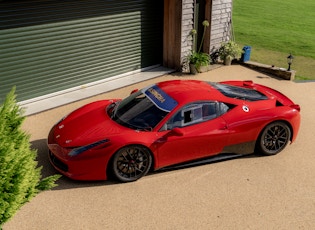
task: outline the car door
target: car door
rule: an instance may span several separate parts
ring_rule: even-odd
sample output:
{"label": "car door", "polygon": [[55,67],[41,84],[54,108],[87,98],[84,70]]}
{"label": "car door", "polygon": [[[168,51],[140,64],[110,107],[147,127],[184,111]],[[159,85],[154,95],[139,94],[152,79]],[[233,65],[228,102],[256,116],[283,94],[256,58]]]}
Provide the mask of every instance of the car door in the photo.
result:
{"label": "car door", "polygon": [[158,154],[158,168],[170,165],[214,155],[220,152],[226,144],[227,137],[229,134],[226,123],[221,117],[220,119],[217,109],[219,103],[213,102],[202,102],[190,104],[181,109],[167,122],[165,126],[158,134],[158,138],[155,143]]}

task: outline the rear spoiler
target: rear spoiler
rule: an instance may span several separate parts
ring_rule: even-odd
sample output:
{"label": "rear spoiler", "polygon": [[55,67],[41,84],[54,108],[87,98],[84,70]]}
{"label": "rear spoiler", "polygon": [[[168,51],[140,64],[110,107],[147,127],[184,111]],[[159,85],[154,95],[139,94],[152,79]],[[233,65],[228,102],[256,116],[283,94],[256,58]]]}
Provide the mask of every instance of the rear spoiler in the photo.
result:
{"label": "rear spoiler", "polygon": [[[290,107],[293,109],[295,109],[300,112],[301,109],[299,105],[294,103],[293,101],[286,96],[280,92],[276,90],[266,86],[258,84],[256,84],[252,82],[250,85],[251,86],[257,90],[265,94],[269,94],[282,104]],[[245,86],[249,85],[249,81],[244,81],[244,86]]]}

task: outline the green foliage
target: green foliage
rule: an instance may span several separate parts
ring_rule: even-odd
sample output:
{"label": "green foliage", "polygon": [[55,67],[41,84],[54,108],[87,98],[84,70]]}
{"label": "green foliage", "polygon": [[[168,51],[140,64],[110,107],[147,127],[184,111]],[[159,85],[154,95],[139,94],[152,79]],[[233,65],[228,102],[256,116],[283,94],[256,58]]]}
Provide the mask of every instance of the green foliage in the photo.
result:
{"label": "green foliage", "polygon": [[[209,22],[206,20],[205,19],[202,23],[204,30],[203,28],[203,33],[200,45],[198,51],[195,50],[195,47],[192,52],[188,57],[189,64],[194,64],[199,73],[200,71],[200,67],[202,66],[206,66],[210,63],[210,59],[209,54],[201,52],[202,45],[204,40],[206,29],[208,26],[209,28]],[[192,37],[193,35],[193,39],[195,42],[196,37],[196,33],[197,33],[195,29],[194,28],[191,32]]]}
{"label": "green foliage", "polygon": [[[278,59],[282,60],[283,64],[278,66],[287,68],[286,57],[291,52],[295,57],[292,68],[297,71],[297,75],[303,76],[309,79],[315,79],[313,72],[315,60],[315,41],[314,37],[315,31],[315,19],[314,14],[315,4],[315,0],[306,0],[298,2],[294,0],[281,1],[279,0],[262,0],[258,1],[244,0],[235,0],[233,3],[233,21],[235,37],[236,41],[240,44],[249,45],[252,47],[252,51],[251,60],[267,64],[275,64],[279,63]],[[261,51],[268,54],[266,58],[268,62],[263,62]],[[274,55],[276,52],[280,55]],[[269,51],[272,55],[268,55]]]}
{"label": "green foliage", "polygon": [[24,120],[22,115],[22,111],[16,103],[15,86],[7,96],[4,102],[0,107],[0,227],[16,213],[20,208],[24,204],[41,191],[49,189],[56,186],[55,182],[59,177],[59,175],[50,176],[41,180],[41,168],[37,166],[36,157],[38,153],[30,148],[29,135],[22,131],[21,126]]}
{"label": "green foliage", "polygon": [[208,65],[210,61],[209,59],[209,55],[205,53],[199,52],[200,53],[196,52],[192,52],[192,53],[189,57],[189,63],[195,65],[198,70],[201,66],[205,66]]}
{"label": "green foliage", "polygon": [[242,49],[240,48],[238,44],[237,44],[233,41],[230,41],[222,43],[219,49],[219,55],[221,60],[223,60],[227,57],[234,59],[240,58],[242,53],[243,53]]}
{"label": "green foliage", "polygon": [[206,30],[207,27],[209,27],[209,22],[206,20],[205,19],[202,23],[203,27],[203,33],[199,49],[198,48],[198,53],[202,52],[201,51],[202,46],[204,41]]}

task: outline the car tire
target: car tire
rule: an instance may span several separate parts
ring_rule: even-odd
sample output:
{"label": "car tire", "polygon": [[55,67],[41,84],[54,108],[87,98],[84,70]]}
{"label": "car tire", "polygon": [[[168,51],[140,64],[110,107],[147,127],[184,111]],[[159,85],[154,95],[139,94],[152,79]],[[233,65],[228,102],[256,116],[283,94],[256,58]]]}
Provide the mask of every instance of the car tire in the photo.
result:
{"label": "car tire", "polygon": [[291,138],[291,131],[289,127],[286,123],[277,121],[279,122],[274,122],[267,125],[263,130],[260,135],[258,140],[257,141],[257,148],[258,152],[264,155],[274,155],[282,151],[286,146],[289,142]]}
{"label": "car tire", "polygon": [[146,175],[150,169],[152,162],[152,157],[150,151],[146,148],[142,146],[137,145],[128,146],[124,147],[117,151],[113,157],[112,162],[112,173],[114,177],[118,180],[122,182],[132,182],[137,180]]}

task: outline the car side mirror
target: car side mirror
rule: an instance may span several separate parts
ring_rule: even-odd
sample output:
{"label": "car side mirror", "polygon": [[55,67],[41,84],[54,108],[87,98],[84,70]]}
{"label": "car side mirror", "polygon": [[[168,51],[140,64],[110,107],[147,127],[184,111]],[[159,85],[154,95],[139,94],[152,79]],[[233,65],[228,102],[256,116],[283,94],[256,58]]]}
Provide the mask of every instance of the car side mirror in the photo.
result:
{"label": "car side mirror", "polygon": [[171,135],[176,136],[183,136],[184,134],[184,132],[179,128],[175,128],[171,130],[170,133]]}
{"label": "car side mirror", "polygon": [[135,89],[131,91],[130,95],[139,91],[138,89]]}

